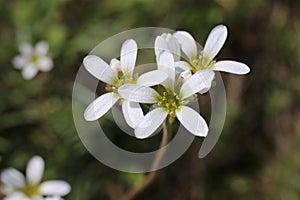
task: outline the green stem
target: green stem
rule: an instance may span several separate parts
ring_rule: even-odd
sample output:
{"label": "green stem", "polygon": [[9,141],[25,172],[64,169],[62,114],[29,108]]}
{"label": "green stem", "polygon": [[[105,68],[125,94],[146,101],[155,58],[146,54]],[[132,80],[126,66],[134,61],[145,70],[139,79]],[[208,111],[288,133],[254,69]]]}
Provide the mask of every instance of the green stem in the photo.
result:
{"label": "green stem", "polygon": [[169,138],[169,124],[164,123],[163,128],[163,134],[162,139],[160,144],[160,148],[154,159],[153,163],[152,164],[151,171],[147,176],[143,183],[143,184],[136,188],[133,188],[122,196],[120,200],[131,200],[146,189],[148,187],[152,184],[156,177],[156,169],[158,168],[161,161],[165,153],[166,149],[167,148],[162,148],[166,145],[167,145]]}

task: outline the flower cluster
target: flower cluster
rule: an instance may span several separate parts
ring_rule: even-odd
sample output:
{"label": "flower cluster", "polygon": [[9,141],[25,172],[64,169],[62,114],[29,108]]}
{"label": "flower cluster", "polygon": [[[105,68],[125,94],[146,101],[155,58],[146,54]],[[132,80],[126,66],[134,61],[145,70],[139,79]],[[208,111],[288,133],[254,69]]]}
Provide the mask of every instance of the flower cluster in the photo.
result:
{"label": "flower cluster", "polygon": [[40,156],[35,156],[31,158],[27,165],[26,172],[26,177],[19,171],[13,168],[5,169],[1,174],[0,178],[3,185],[0,192],[7,196],[3,200],[61,200],[61,197],[66,195],[70,192],[71,188],[69,184],[64,181],[56,180],[46,181],[41,183],[42,178],[44,170],[44,161]]}
{"label": "flower cluster", "polygon": [[[175,118],[190,132],[195,135],[205,137],[208,132],[208,125],[198,112],[189,107],[189,103],[197,99],[197,95],[207,92],[211,87],[214,76],[214,71],[222,71],[237,74],[245,74],[250,71],[249,67],[242,63],[234,61],[214,61],[215,57],[222,47],[227,37],[227,28],[223,25],[219,25],[212,30],[203,49],[198,49],[195,41],[189,33],[184,31],[178,31],[173,34],[165,33],[157,37],[155,41],[155,50],[157,70],[151,71],[138,76],[138,74],[134,74],[134,70],[137,54],[137,43],[132,39],[126,40],[121,47],[120,61],[114,58],[108,64],[97,56],[93,55],[86,56],[83,61],[84,66],[88,72],[98,79],[107,84],[106,89],[108,93],[102,95],[93,101],[86,109],[84,113],[84,118],[88,121],[93,121],[98,119],[104,115],[118,100],[122,105],[122,110],[126,121],[130,127],[134,128],[135,136],[141,139],[149,137],[154,131],[164,123],[167,118],[169,122],[173,122]],[[149,112],[144,115],[143,111],[140,104],[146,104],[151,106]]]}

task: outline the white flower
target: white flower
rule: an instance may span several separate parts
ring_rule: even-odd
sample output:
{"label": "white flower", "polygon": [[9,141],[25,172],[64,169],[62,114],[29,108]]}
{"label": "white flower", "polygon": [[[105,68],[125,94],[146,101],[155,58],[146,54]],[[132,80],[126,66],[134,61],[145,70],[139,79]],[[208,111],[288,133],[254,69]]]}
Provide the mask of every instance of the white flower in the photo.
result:
{"label": "white flower", "polygon": [[235,61],[228,60],[222,61],[217,62],[213,60],[220,50],[225,42],[227,35],[227,30],[226,26],[222,25],[218,25],[211,31],[205,44],[203,51],[199,51],[197,48],[196,43],[194,39],[188,32],[182,31],[177,31],[172,35],[177,39],[181,46],[182,50],[187,57],[188,58],[187,62],[182,61],[176,62],[176,66],[180,66],[184,70],[190,70],[194,73],[201,70],[206,69],[210,69],[210,70],[227,72],[235,74],[245,74],[250,71],[249,67],[243,63]]}
{"label": "white flower", "polygon": [[100,58],[94,55],[90,55],[85,57],[83,61],[84,66],[88,72],[98,79],[107,84],[106,90],[109,92],[102,95],[89,104],[84,113],[84,118],[88,121],[93,121],[98,119],[104,115],[118,100],[121,100],[122,106],[122,110],[126,121],[130,127],[134,128],[137,123],[144,117],[143,113],[139,103],[133,102],[128,101],[121,98],[118,93],[118,88],[125,84],[135,84],[147,86],[151,86],[159,84],[164,81],[168,76],[162,72],[158,70],[151,71],[143,74],[139,77],[135,74],[134,76],[134,69],[136,61],[137,53],[137,44],[133,39],[129,39],[124,42],[121,49],[120,61],[116,59],[112,59],[109,65],[104,61]]}
{"label": "white flower", "polygon": [[42,200],[44,196],[65,196],[70,192],[71,188],[69,184],[64,181],[56,180],[46,181],[41,183],[42,178],[44,170],[44,161],[40,156],[35,156],[31,158],[27,165],[26,172],[26,179],[22,173],[15,169],[11,168],[4,170],[1,174],[1,181],[3,185],[2,193],[7,196],[3,200]]}
{"label": "white flower", "polygon": [[176,117],[185,128],[194,135],[206,137],[208,131],[208,127],[204,119],[195,111],[186,105],[189,103],[190,98],[203,89],[210,86],[214,76],[214,73],[210,70],[204,70],[197,72],[180,85],[181,81],[176,77],[174,59],[172,53],[165,51],[160,53],[157,59],[158,61],[158,69],[168,74],[168,79],[162,83],[164,86],[159,87],[157,93],[153,88],[131,84],[126,84],[120,87],[118,91],[121,96],[126,99],[134,102],[154,104],[154,109],[147,113],[141,122],[136,126],[135,131],[136,137],[141,139],[149,137],[165,120],[168,116],[172,118]]}
{"label": "white flower", "polygon": [[48,43],[44,41],[39,41],[34,48],[29,44],[28,43],[24,43],[20,45],[19,46],[19,50],[21,54],[15,57],[14,57],[13,61],[12,61],[15,68],[22,70],[22,74],[24,79],[29,80],[33,78],[37,75],[38,71],[48,72],[49,71],[53,68],[53,63],[52,59],[48,56],[47,57],[49,47]]}

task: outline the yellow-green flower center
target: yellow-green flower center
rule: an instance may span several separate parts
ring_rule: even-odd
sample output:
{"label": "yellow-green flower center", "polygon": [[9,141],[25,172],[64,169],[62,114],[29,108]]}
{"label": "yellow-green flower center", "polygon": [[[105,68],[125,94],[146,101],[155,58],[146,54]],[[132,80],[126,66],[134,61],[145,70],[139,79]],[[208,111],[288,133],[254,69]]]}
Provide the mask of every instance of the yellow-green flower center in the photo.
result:
{"label": "yellow-green flower center", "polygon": [[21,188],[19,190],[23,193],[28,197],[34,197],[40,195],[40,189],[39,185],[30,183],[27,184]]}
{"label": "yellow-green flower center", "polygon": [[30,60],[31,63],[36,64],[37,64],[38,60],[39,60],[39,56],[35,54],[32,54]]}
{"label": "yellow-green flower center", "polygon": [[112,84],[106,86],[106,90],[109,92],[113,92],[117,94],[118,94],[118,88],[125,84],[134,84],[136,83],[138,78],[138,74],[134,74],[133,76],[129,73],[125,73],[124,75],[122,71],[118,71],[117,76],[112,82]]}
{"label": "yellow-green flower center", "polygon": [[201,51],[198,58],[191,61],[190,64],[191,68],[193,73],[197,73],[195,72],[205,69],[210,69],[215,65],[216,61],[209,61],[211,60],[207,57],[203,56],[203,54]]}
{"label": "yellow-green flower center", "polygon": [[168,112],[171,116],[175,116],[176,112],[176,111],[180,109],[180,107],[183,103],[181,100],[180,96],[176,94],[176,93],[171,90],[167,89],[163,89],[162,94],[156,97],[157,105],[164,108],[166,112]]}

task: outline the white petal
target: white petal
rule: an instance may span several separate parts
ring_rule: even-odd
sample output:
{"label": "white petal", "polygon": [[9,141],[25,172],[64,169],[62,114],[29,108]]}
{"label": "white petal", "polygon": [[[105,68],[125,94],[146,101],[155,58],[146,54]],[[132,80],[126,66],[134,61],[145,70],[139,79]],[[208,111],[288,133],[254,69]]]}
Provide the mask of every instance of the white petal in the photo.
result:
{"label": "white petal", "polygon": [[209,91],[211,87],[211,86],[212,85],[208,86],[207,87],[202,89],[202,90],[199,91],[200,94],[203,94]]}
{"label": "white petal", "polygon": [[188,55],[189,60],[192,60],[196,58],[197,56],[197,48],[196,43],[194,39],[188,32],[184,31],[178,31],[173,34],[175,38],[179,41],[179,43],[181,46],[182,51],[184,52],[187,57]]}
{"label": "white petal", "polygon": [[84,66],[88,72],[98,79],[106,83],[111,84],[112,84],[112,80],[116,77],[116,74],[107,63],[97,56],[93,55],[89,55],[85,57],[83,61]]}
{"label": "white petal", "polygon": [[40,71],[46,72],[50,71],[53,67],[53,63],[52,59],[48,58],[50,57],[43,56],[39,58],[37,65]]}
{"label": "white petal", "polygon": [[89,104],[84,113],[84,116],[85,120],[90,121],[94,121],[98,119],[104,115],[117,101],[119,98],[115,93],[111,92],[102,95]]}
{"label": "white petal", "polygon": [[199,92],[204,89],[212,87],[211,86],[211,84],[214,77],[214,72],[211,70],[203,70],[199,71],[186,80],[183,84],[181,88],[180,93],[181,94],[183,99],[187,98],[192,95]]}
{"label": "white petal", "polygon": [[250,71],[249,67],[245,64],[240,62],[233,61],[229,61],[229,60],[227,61],[220,61],[215,64],[213,70],[227,72],[235,74],[239,74],[240,75],[249,73]]}
{"label": "white petal", "polygon": [[19,45],[19,50],[21,53],[22,54],[28,56],[30,56],[32,54],[33,50],[31,45],[27,43],[23,43]]}
{"label": "white petal", "polygon": [[28,59],[26,58],[28,57],[20,56],[21,55],[14,57],[12,62],[15,68],[18,69],[22,69],[26,64]]}
{"label": "white petal", "polygon": [[174,84],[175,80],[175,68],[173,55],[169,52],[165,51],[163,52],[161,52],[157,59],[158,63],[158,70],[160,70],[168,74],[168,78],[165,83],[164,85],[171,86],[171,88]]}
{"label": "white petal", "polygon": [[192,74],[190,70],[185,70],[187,71],[183,71],[181,74],[180,72],[180,75],[184,80],[186,80],[192,76]]}
{"label": "white petal", "polygon": [[166,38],[169,49],[172,54],[173,54],[174,58],[175,61],[179,61],[180,59],[180,46],[178,41],[173,35],[169,34],[168,34]]}
{"label": "white petal", "polygon": [[140,85],[132,84],[125,84],[119,88],[118,91],[119,95],[123,98],[130,101],[141,103],[154,103],[156,102],[155,97],[159,95],[155,90],[149,87],[144,86]]}
{"label": "white petal", "polygon": [[68,194],[70,192],[71,188],[71,187],[67,182],[63,181],[55,180],[51,180],[53,181],[46,181],[42,183],[41,182],[40,189],[41,194],[46,195],[60,196],[64,196]]}
{"label": "white petal", "polygon": [[48,53],[49,47],[48,43],[45,41],[41,41],[37,43],[35,47],[35,53],[39,55],[46,55]]}
{"label": "white petal", "polygon": [[34,196],[36,197],[32,197],[31,199],[23,199],[26,200],[44,200],[46,199],[41,196]]}
{"label": "white petal", "polygon": [[8,187],[14,188],[17,187],[22,187],[25,183],[25,179],[22,173],[15,169],[11,168],[4,170],[1,174],[1,182]]}
{"label": "white petal", "polygon": [[36,184],[40,183],[41,180],[44,172],[44,160],[39,156],[33,156],[35,157],[31,158],[27,165],[26,172],[26,178],[29,183],[32,183]]}
{"label": "white petal", "polygon": [[137,83],[137,84],[145,86],[152,86],[157,85],[161,83],[167,79],[168,77],[168,75],[166,73],[159,70],[155,70],[143,74],[138,78]]}
{"label": "white petal", "polygon": [[23,193],[19,192],[15,192],[5,197],[3,200],[29,200]]}
{"label": "white petal", "polygon": [[123,73],[129,72],[131,74],[133,73],[136,61],[137,53],[137,46],[136,42],[132,39],[129,39],[124,42],[121,48],[121,54],[120,58],[121,66]]}
{"label": "white petal", "polygon": [[227,30],[226,26],[222,25],[218,25],[211,31],[205,44],[203,51],[203,56],[209,58],[208,62],[209,62],[214,59],[214,58],[218,53],[224,44],[227,37]]}
{"label": "white petal", "polygon": [[155,40],[155,54],[157,59],[158,57],[161,53],[161,52],[170,50],[168,48],[167,42],[164,37],[160,36],[157,36]]}
{"label": "white petal", "polygon": [[206,122],[201,116],[201,115],[191,108],[186,106],[181,106],[181,109],[175,113],[178,119],[181,123],[188,131],[197,136],[205,137],[207,135],[208,131],[208,127]]}
{"label": "white petal", "polygon": [[38,71],[35,65],[31,64],[26,64],[28,65],[25,65],[22,71],[23,78],[27,80],[33,79],[36,75],[37,75]]}
{"label": "white petal", "polygon": [[157,36],[155,42],[155,52],[156,58],[158,58],[162,52],[166,51],[172,54],[174,58],[175,61],[179,61],[180,59],[180,46],[178,41],[174,36],[169,33],[165,33],[160,36]]}
{"label": "white petal", "polygon": [[176,71],[180,71],[183,72],[181,71],[191,70],[191,68],[189,64],[190,63],[188,63],[184,61],[176,61],[175,64]]}
{"label": "white petal", "polygon": [[136,125],[143,119],[144,115],[139,103],[127,101],[128,100],[124,100],[124,101],[122,104],[122,111],[125,119],[127,123],[130,127],[135,128]]}
{"label": "white petal", "polygon": [[122,71],[121,68],[121,62],[117,59],[113,58],[110,62],[110,65],[111,67],[115,72]]}
{"label": "white petal", "polygon": [[166,118],[168,114],[168,113],[163,110],[163,108],[157,108],[153,110],[146,114],[142,121],[136,126],[135,130],[135,134],[137,138],[142,139],[149,137],[164,121]]}

